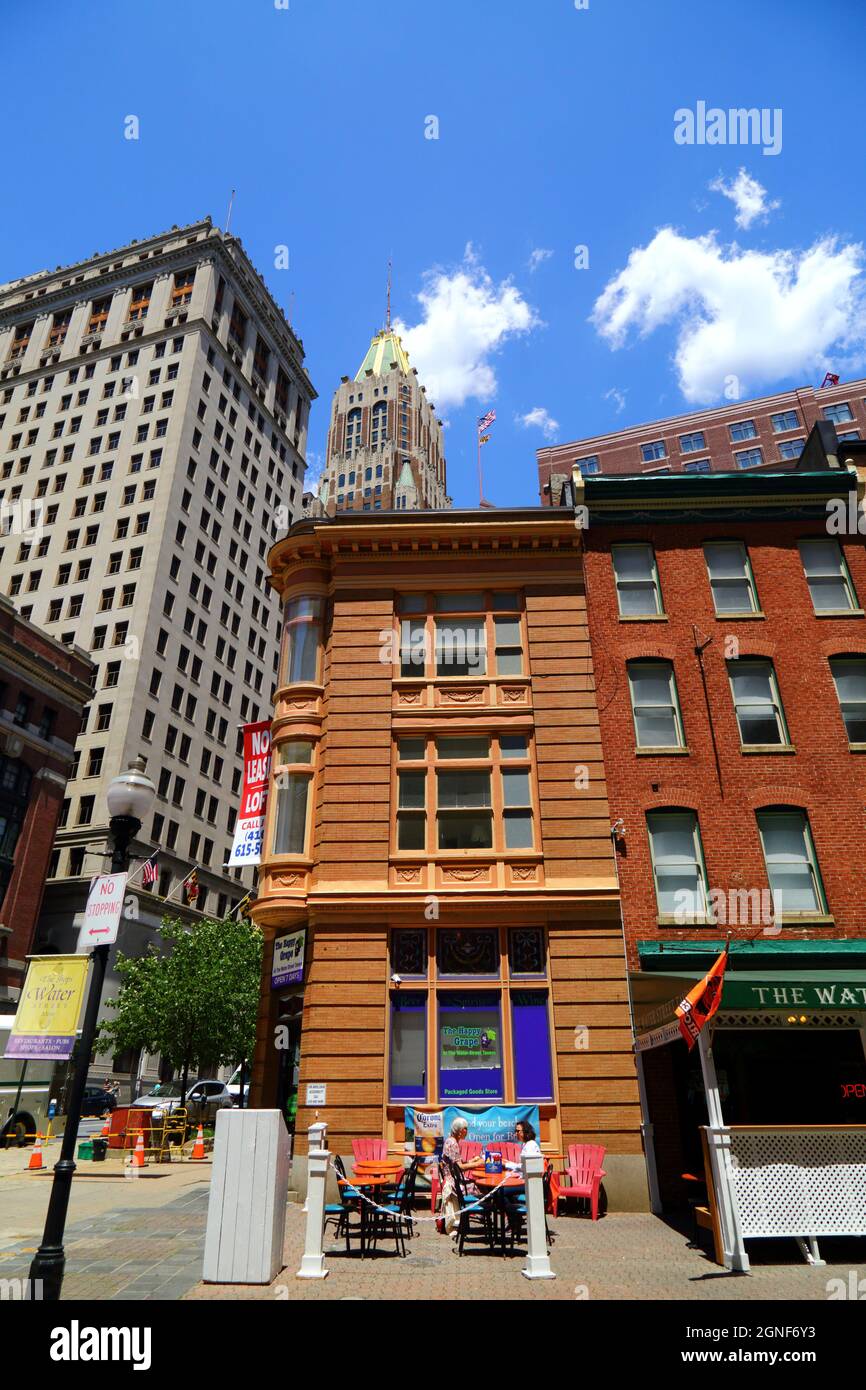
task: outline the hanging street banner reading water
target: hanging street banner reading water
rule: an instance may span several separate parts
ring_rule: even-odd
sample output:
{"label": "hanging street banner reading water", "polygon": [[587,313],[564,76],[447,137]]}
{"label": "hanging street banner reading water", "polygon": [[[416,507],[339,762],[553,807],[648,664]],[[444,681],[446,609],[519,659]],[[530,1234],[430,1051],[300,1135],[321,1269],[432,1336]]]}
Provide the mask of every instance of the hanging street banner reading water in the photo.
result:
{"label": "hanging street banner reading water", "polygon": [[84,955],[31,957],[5,1053],[5,1058],[64,1060],[70,1057],[74,1045],[90,958]]}
{"label": "hanging street banner reading water", "polygon": [[262,841],[271,759],[270,720],[246,725],[243,730],[244,772],[239,813],[235,827],[232,847],[227,866],[259,865],[261,858]]}

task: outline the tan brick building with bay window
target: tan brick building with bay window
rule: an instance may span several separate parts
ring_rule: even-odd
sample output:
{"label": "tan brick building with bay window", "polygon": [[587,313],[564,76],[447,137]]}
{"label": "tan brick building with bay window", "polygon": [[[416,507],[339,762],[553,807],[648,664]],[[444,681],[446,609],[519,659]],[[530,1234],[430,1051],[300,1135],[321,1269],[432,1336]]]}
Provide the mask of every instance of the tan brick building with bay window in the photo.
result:
{"label": "tan brick building with bay window", "polygon": [[[296,1114],[299,1153],[316,1112],[327,1121],[331,1150],[348,1154],[352,1138],[367,1135],[403,1140],[405,1108],[538,1103],[542,1143],[555,1152],[572,1141],[604,1143],[611,1204],[645,1206],[646,1194],[623,952],[577,532],[568,513],[536,510],[354,515],[298,523],[271,552],[272,581],[283,602],[284,632],[273,725],[273,768],[255,918],[267,943],[251,1102]],[[274,940],[304,929],[303,981],[273,987]],[[452,1042],[463,1023],[482,1036],[483,1055],[466,1060]]]}

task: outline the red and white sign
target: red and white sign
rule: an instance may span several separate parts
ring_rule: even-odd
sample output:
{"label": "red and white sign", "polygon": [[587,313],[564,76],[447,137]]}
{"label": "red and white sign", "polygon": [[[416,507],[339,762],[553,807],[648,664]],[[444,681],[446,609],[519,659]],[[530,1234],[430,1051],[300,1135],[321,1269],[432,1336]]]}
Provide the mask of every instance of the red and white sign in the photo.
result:
{"label": "red and white sign", "polygon": [[128,876],[126,872],[97,876],[92,881],[87,902],[85,918],[78,940],[77,952],[82,953],[98,945],[113,944],[117,939],[119,925],[123,912],[126,885]]}
{"label": "red and white sign", "polygon": [[232,848],[227,864],[231,866],[258,865],[260,861],[271,758],[270,720],[244,726],[244,775],[239,813],[235,828]]}

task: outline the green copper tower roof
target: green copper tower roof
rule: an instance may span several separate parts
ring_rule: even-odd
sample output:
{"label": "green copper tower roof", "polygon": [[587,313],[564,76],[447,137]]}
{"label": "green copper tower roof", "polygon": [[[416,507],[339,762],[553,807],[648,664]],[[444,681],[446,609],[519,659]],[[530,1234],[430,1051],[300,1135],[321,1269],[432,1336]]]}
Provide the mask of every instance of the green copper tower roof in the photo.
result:
{"label": "green copper tower roof", "polygon": [[389,330],[382,330],[373,337],[369,349],[356,374],[355,381],[363,381],[368,371],[372,371],[377,376],[386,374],[391,370],[393,363],[403,374],[408,374],[410,369],[408,356],[397,334]]}

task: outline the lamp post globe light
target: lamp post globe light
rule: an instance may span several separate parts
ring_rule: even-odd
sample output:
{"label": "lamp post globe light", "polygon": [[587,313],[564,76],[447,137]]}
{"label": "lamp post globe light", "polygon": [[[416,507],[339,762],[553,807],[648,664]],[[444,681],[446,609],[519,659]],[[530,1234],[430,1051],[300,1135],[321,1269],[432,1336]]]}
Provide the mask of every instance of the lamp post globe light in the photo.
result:
{"label": "lamp post globe light", "polygon": [[[59,1301],[65,1266],[63,1239],[72,1179],[75,1170],[74,1151],[81,1115],[83,1098],[94,1040],[109,950],[109,944],[99,944],[91,952],[91,981],[69,1097],[68,1111],[59,1159],[55,1167],[42,1242],[31,1264],[28,1291],[30,1300]],[[146,774],[144,760],[139,756],[130,762],[126,771],[113,779],[106,790],[111,840],[111,874],[125,873],[129,866],[129,849],[156,795],[156,786]]]}
{"label": "lamp post globe light", "polygon": [[112,872],[122,872],[129,866],[128,850],[152,804],[156,794],[156,788],[152,780],[146,775],[144,759],[140,755],[129,763],[126,772],[112,779],[107,790],[107,800],[112,840]]}

